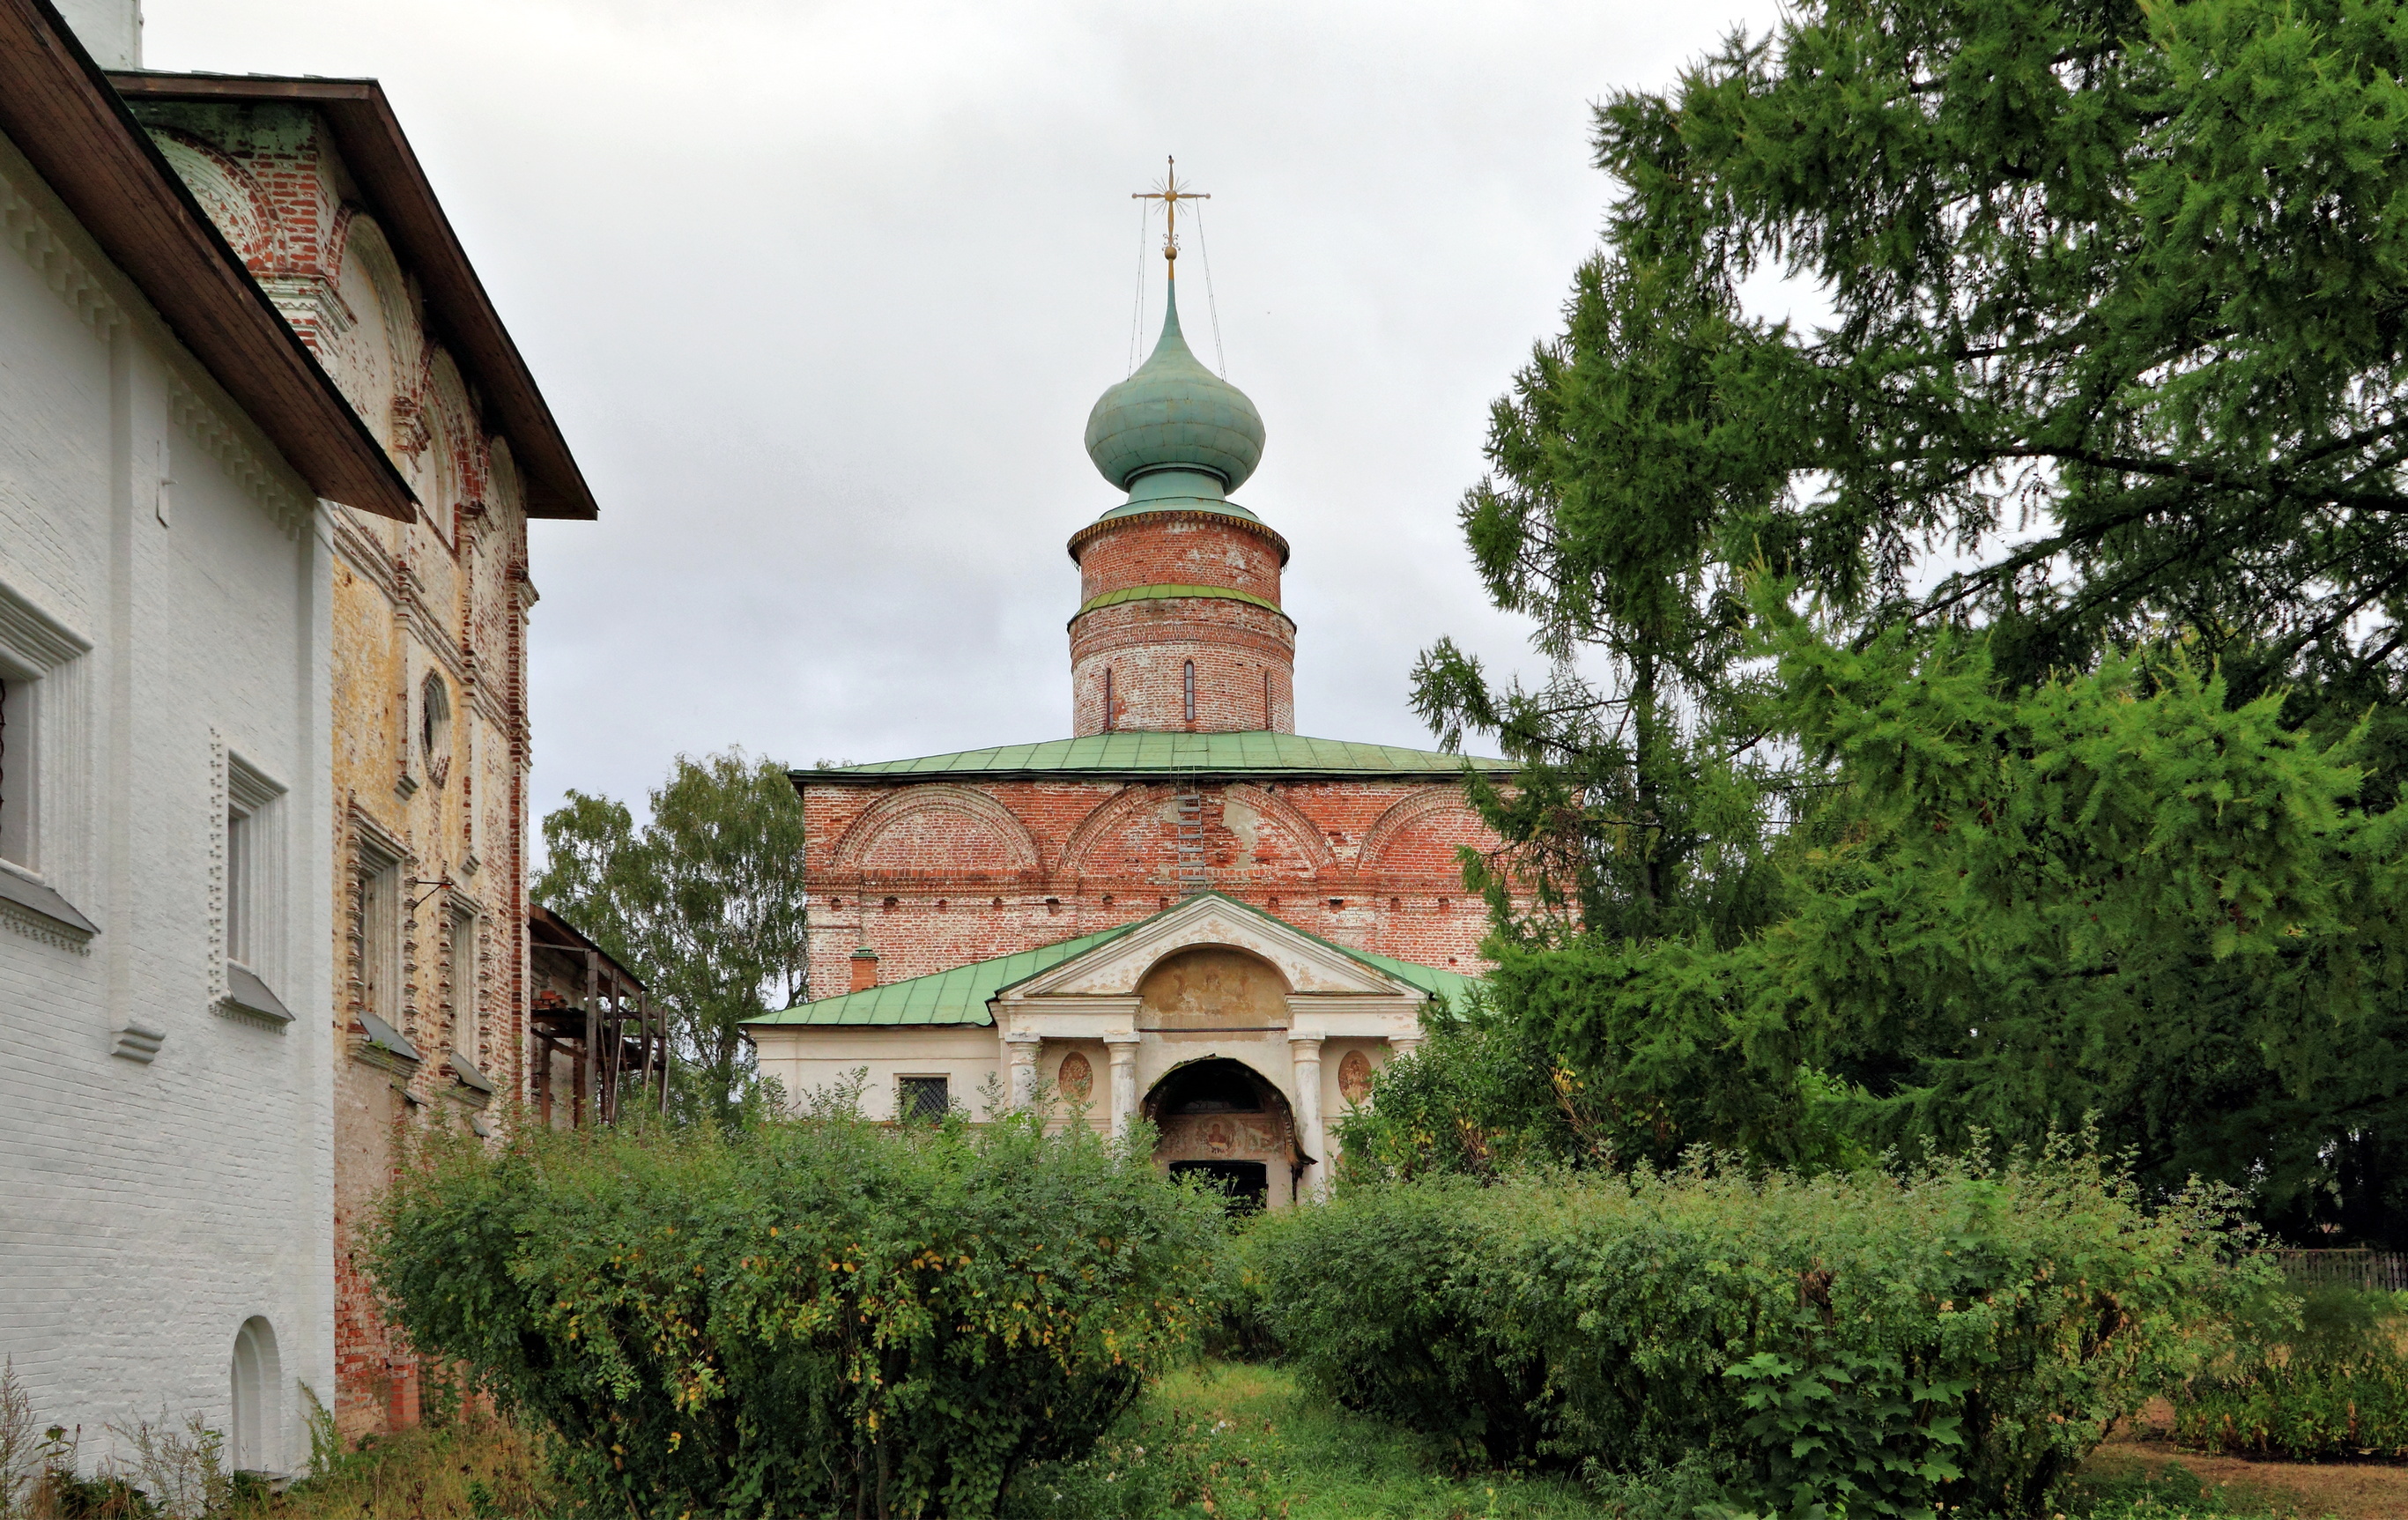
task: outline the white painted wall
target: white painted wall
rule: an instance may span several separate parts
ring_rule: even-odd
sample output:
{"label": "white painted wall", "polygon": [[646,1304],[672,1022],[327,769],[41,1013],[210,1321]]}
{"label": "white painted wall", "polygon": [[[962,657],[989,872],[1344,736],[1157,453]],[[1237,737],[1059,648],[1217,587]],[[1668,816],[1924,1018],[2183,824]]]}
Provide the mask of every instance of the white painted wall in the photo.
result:
{"label": "white painted wall", "polygon": [[[254,1327],[249,1364],[270,1426],[249,1445],[264,1467],[288,1470],[307,1459],[298,1383],[331,1398],[334,1367],[331,1163],[329,556],[308,490],[165,329],[5,139],[0,139],[0,655],[47,631],[53,647],[83,647],[35,687],[42,772],[37,872],[99,929],[82,944],[0,904],[0,1348],[30,1392],[39,1423],[83,1427],[87,1463],[106,1454],[108,1424],[198,1412],[233,1435],[236,1341],[248,1321],[273,1329],[272,1356]],[[256,967],[296,1018],[280,1029],[222,1012],[224,791],[230,755],[282,787],[265,908],[275,923]],[[163,1037],[148,1063],[117,1054],[130,1026]],[[4,784],[21,780],[21,731],[12,730]]]}
{"label": "white painted wall", "polygon": [[139,0],[54,0],[58,11],[100,66],[110,69],[133,69],[141,67],[142,14]]}

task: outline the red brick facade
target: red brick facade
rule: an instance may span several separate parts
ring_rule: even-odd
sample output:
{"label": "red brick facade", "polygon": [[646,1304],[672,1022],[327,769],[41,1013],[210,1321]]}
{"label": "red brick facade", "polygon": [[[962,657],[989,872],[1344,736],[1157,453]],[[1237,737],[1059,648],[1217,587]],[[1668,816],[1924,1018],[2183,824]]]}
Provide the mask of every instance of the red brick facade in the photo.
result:
{"label": "red brick facade", "polygon": [[[1225,732],[1254,730],[1293,732],[1294,624],[1278,608],[1281,571],[1289,552],[1283,539],[1257,523],[1223,512],[1171,509],[1109,517],[1074,535],[1068,548],[1082,573],[1082,610],[1069,624],[1076,736],[1121,730]],[[1214,588],[1236,595],[1165,594],[1172,588]],[[1130,598],[1094,605],[1116,595]]]}
{"label": "red brick facade", "polygon": [[[1135,921],[1167,908],[1182,895],[1176,853],[1180,790],[1176,784],[1080,778],[1056,782],[831,783],[805,779],[802,788],[810,840],[811,997],[850,991],[850,958],[857,947],[876,952],[881,982],[924,975]],[[1453,780],[1199,782],[1207,884],[1340,944],[1431,966],[1474,972],[1487,919],[1482,902],[1464,894],[1457,847],[1495,845]]]}

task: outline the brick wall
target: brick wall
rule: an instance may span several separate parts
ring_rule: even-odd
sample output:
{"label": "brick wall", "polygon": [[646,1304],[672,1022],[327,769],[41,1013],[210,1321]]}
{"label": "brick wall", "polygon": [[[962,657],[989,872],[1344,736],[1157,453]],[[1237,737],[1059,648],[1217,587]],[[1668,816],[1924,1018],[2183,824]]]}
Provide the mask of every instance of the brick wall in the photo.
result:
{"label": "brick wall", "polygon": [[[847,991],[852,951],[865,944],[878,952],[880,981],[890,982],[1057,941],[1143,918],[1180,897],[1174,842],[1178,792],[1173,786],[1097,779],[963,783],[938,781],[867,786],[805,783],[812,998]],[[1483,903],[1464,894],[1455,849],[1495,845],[1453,781],[1328,781],[1201,784],[1208,884],[1340,944],[1475,974],[1487,922]]]}
{"label": "brick wall", "polygon": [[1240,590],[1277,602],[1280,598],[1280,575],[1287,546],[1267,529],[1224,514],[1167,510],[1096,523],[1072,539],[1072,552],[1082,573],[1082,604],[1110,591],[1148,584],[1198,584]]}
{"label": "brick wall", "polygon": [[[515,1097],[527,1093],[524,784],[531,749],[523,692],[528,553],[524,495],[506,441],[487,432],[456,362],[425,325],[421,294],[367,207],[350,197],[351,178],[322,119],[302,105],[137,102],[139,119],[410,482],[424,509],[408,524],[332,509],[333,788],[338,823],[318,844],[331,853],[334,1139],[335,1412],[347,1436],[416,1422],[418,1369],[414,1353],[381,1323],[354,1237],[390,1177],[399,1126],[431,1124],[504,1129]],[[401,983],[386,1008],[365,1009],[360,885],[364,838],[398,855]],[[422,1051],[416,1064],[369,1051],[356,1016],[376,1011]],[[472,984],[479,1035],[467,1055],[499,1092],[491,1099],[455,1077],[446,1057],[464,1038]],[[423,741],[428,681],[438,681],[451,715],[448,743],[429,753]],[[455,957],[449,936],[461,911],[474,928]]]}
{"label": "brick wall", "polygon": [[[1090,735],[1111,728],[1213,732],[1261,730],[1293,732],[1294,626],[1283,614],[1236,600],[1183,597],[1125,602],[1082,614],[1070,626],[1075,735]],[[1193,717],[1188,716],[1186,667],[1195,666]],[[1112,711],[1109,724],[1103,709],[1109,670]]]}

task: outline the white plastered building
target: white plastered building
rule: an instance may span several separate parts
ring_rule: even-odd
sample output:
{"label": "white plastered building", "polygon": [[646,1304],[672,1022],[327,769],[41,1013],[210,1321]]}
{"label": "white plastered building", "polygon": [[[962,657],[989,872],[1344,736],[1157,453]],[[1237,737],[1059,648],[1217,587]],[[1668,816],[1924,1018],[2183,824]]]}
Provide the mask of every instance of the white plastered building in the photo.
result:
{"label": "white plastered building", "polygon": [[42,1423],[81,1427],[86,1465],[109,1454],[113,1425],[199,1414],[227,1435],[235,1467],[285,1472],[307,1457],[300,1385],[330,1392],[334,1367],[330,1048],[329,551],[321,497],[397,516],[410,510],[409,490],[112,92],[100,68],[137,65],[138,15],[129,3],[78,16],[90,53],[43,0],[0,0],[0,1347]]}

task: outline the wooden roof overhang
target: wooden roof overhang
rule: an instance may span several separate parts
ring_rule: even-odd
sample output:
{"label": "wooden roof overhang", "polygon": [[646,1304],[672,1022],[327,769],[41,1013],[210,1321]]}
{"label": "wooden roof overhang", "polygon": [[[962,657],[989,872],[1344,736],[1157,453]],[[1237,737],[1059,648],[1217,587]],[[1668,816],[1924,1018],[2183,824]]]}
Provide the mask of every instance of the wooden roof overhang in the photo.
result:
{"label": "wooden roof overhang", "polygon": [[530,517],[594,521],[598,506],[548,404],[471,263],[379,80],[189,73],[117,72],[107,77],[126,97],[141,100],[304,105],[322,116],[356,186],[425,296],[428,324],[454,355],[489,413],[488,423],[508,437],[525,485]]}
{"label": "wooden roof overhang", "polygon": [[308,348],[256,282],[54,8],[44,0],[0,0],[0,128],[106,254],[137,287],[176,337],[210,374],[317,495],[404,522],[414,518],[417,499],[404,477]]}

